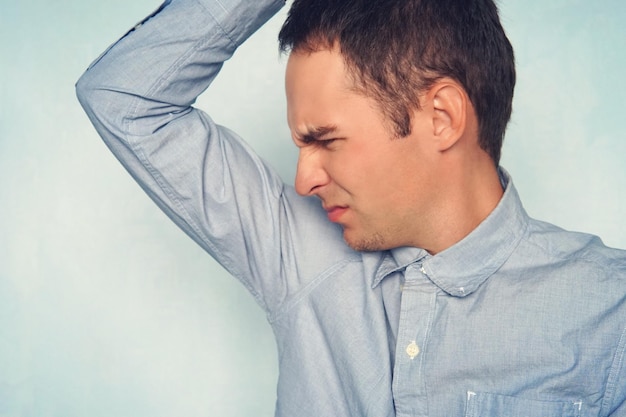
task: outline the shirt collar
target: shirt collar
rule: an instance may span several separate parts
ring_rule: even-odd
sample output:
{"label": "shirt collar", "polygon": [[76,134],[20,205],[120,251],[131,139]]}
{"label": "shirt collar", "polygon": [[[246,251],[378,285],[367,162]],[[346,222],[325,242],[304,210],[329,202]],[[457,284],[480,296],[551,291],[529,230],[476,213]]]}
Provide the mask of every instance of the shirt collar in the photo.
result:
{"label": "shirt collar", "polygon": [[504,189],[504,194],[497,206],[482,223],[461,241],[434,256],[429,255],[425,250],[417,248],[398,248],[385,252],[375,275],[372,286],[376,287],[385,277],[394,272],[402,270],[412,263],[421,262],[423,270],[432,282],[448,294],[459,297],[463,297],[472,293],[488,278],[499,269],[512,253],[526,232],[528,224],[528,217],[522,205],[517,192],[508,173],[500,167],[499,172]]}

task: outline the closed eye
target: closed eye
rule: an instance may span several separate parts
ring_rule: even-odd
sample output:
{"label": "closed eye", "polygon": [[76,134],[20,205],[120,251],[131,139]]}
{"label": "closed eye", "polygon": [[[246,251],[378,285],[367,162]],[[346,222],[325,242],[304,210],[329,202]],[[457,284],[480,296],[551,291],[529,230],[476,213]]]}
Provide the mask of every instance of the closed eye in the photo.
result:
{"label": "closed eye", "polygon": [[328,150],[332,150],[333,146],[334,145],[343,138],[326,138],[328,139],[323,139],[305,140],[301,141],[303,144],[303,146],[312,146],[323,149]]}
{"label": "closed eye", "polygon": [[323,148],[327,148],[335,142],[338,140],[335,138],[330,138],[328,139],[316,140],[314,143],[314,144]]}

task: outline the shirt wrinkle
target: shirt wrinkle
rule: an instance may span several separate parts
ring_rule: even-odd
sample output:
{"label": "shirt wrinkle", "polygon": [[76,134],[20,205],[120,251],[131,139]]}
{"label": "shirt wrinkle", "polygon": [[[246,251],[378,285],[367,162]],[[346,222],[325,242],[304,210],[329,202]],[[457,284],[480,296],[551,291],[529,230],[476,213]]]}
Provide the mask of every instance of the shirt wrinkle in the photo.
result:
{"label": "shirt wrinkle", "polygon": [[343,268],[350,263],[359,262],[355,259],[347,258],[330,266],[329,268],[325,270],[303,287],[295,294],[290,298],[274,312],[270,312],[268,316],[270,323],[278,321],[281,317],[286,315],[290,310],[297,307],[302,301],[306,299],[308,295],[327,279],[334,277]]}

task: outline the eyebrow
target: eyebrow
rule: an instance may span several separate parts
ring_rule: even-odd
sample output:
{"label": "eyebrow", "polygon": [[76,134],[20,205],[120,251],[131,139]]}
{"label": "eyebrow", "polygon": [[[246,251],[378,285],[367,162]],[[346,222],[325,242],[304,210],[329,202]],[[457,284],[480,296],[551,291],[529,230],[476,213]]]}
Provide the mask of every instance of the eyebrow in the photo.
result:
{"label": "eyebrow", "polygon": [[330,125],[326,126],[307,127],[307,131],[303,133],[296,132],[299,140],[305,143],[310,143],[321,139],[328,134],[333,133],[337,131],[337,127],[334,125]]}

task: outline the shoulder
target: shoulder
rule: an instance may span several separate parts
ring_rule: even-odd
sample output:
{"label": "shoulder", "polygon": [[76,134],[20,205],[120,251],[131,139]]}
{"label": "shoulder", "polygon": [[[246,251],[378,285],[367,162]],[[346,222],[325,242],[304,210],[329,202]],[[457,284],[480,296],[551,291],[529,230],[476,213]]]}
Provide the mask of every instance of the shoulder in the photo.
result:
{"label": "shoulder", "polygon": [[600,237],[586,233],[569,231],[549,223],[530,218],[527,235],[522,244],[525,249],[536,254],[538,260],[559,264],[564,267],[570,264],[574,264],[579,268],[588,269],[602,273],[606,273],[616,276],[620,276],[622,280],[626,280],[626,250],[608,247],[603,242]]}
{"label": "shoulder", "polygon": [[500,271],[510,285],[523,285],[524,291],[545,300],[546,303],[557,304],[570,315],[578,317],[601,316],[611,311],[621,317],[618,321],[626,322],[626,251],[605,246],[599,237],[590,234],[568,231],[548,223],[530,219],[527,230],[516,248]]}

